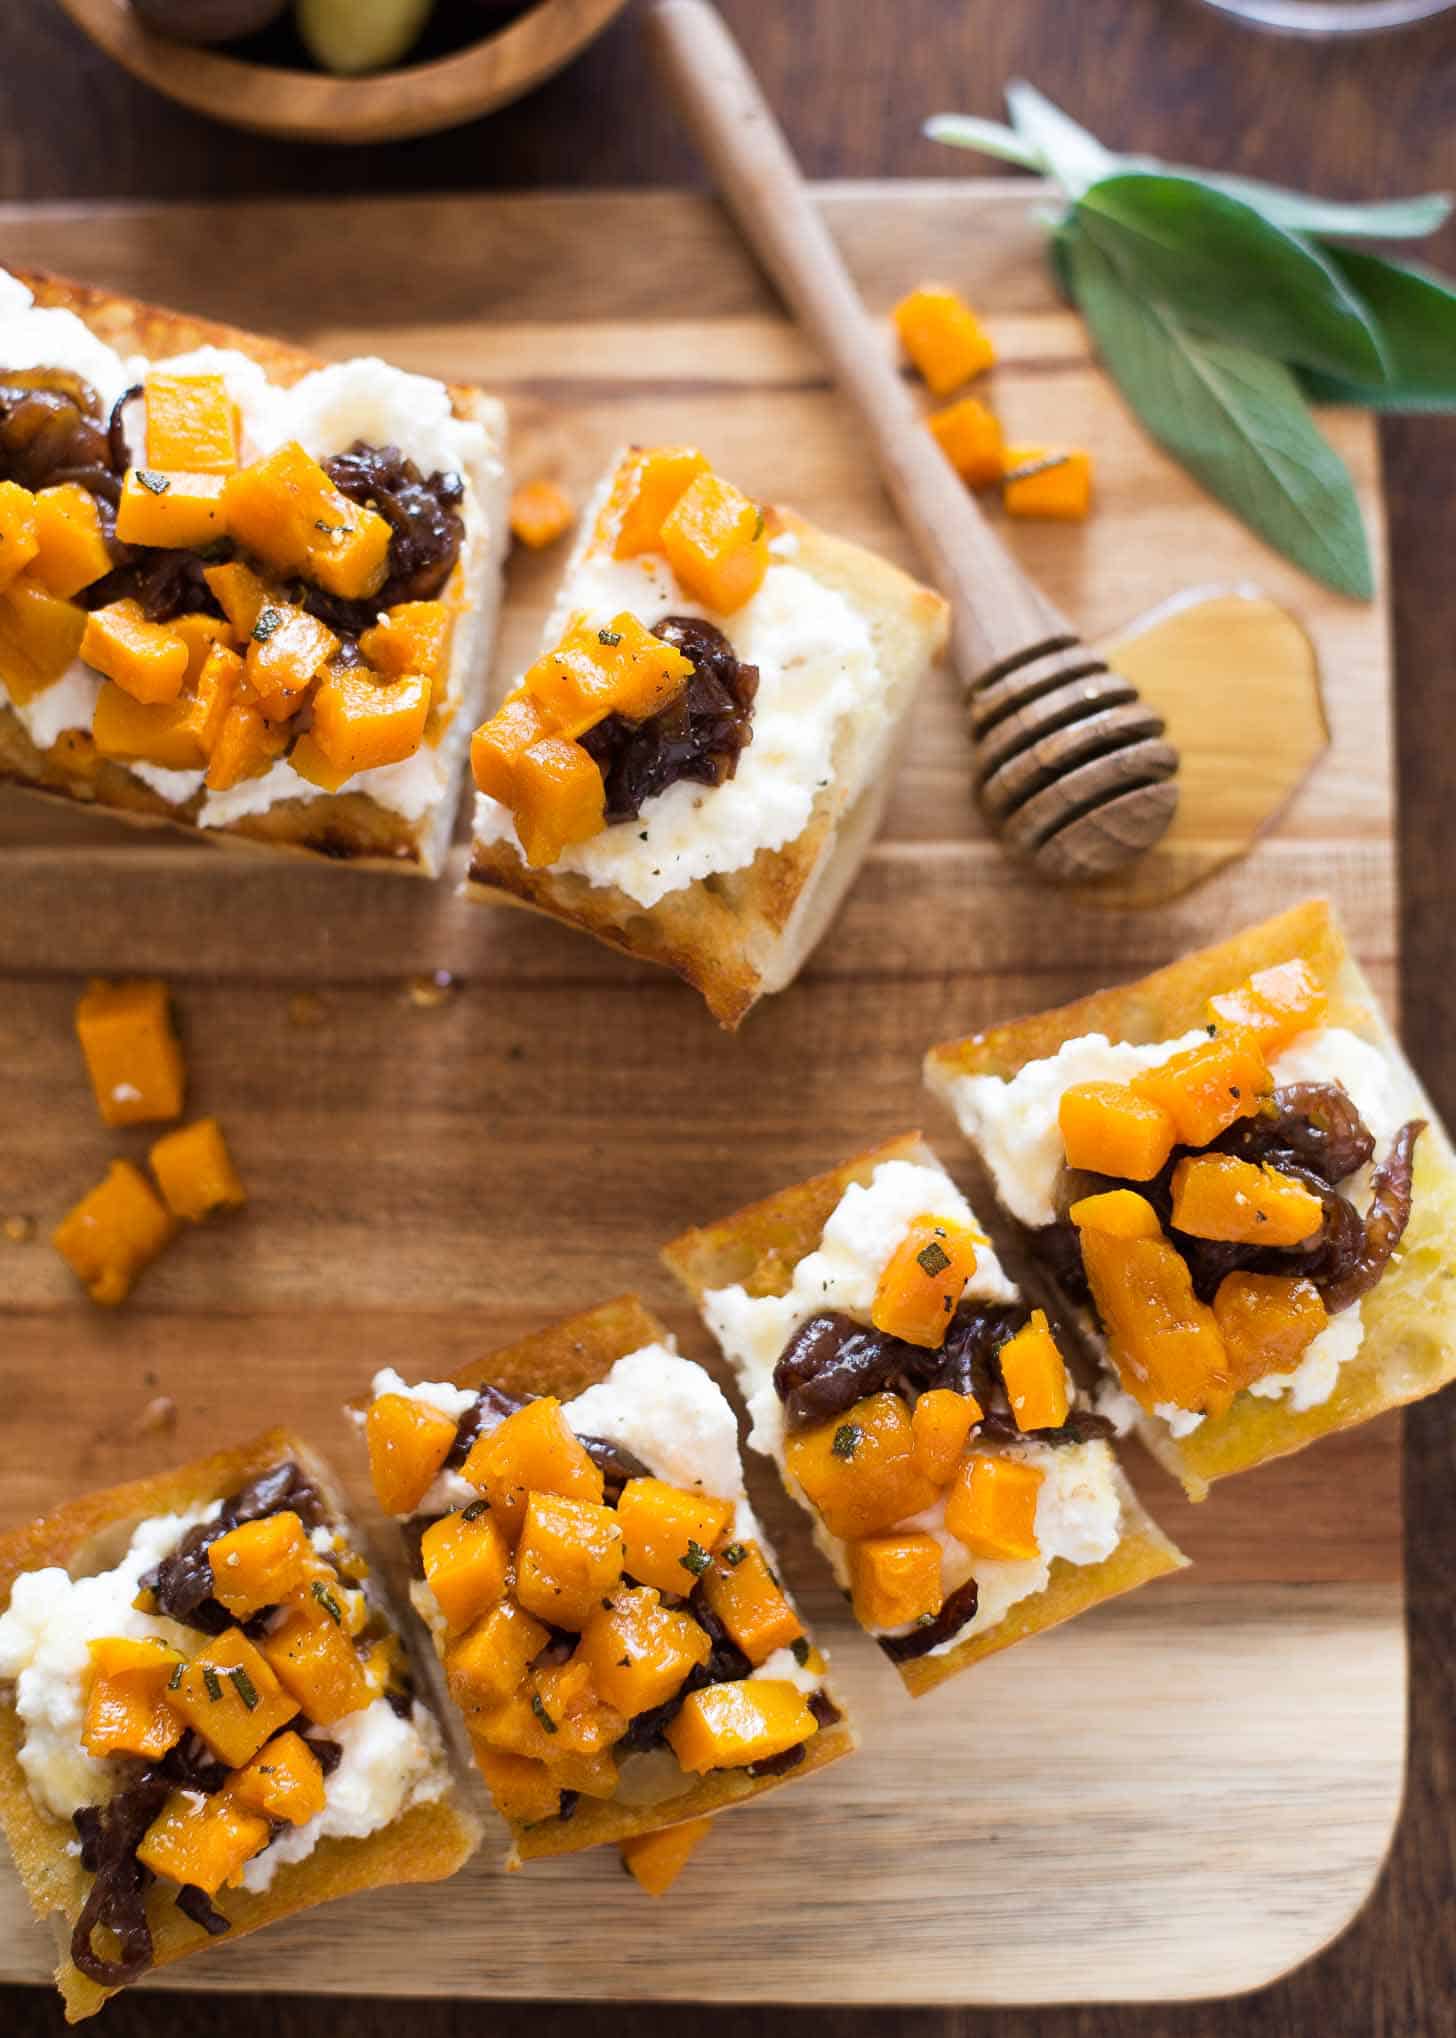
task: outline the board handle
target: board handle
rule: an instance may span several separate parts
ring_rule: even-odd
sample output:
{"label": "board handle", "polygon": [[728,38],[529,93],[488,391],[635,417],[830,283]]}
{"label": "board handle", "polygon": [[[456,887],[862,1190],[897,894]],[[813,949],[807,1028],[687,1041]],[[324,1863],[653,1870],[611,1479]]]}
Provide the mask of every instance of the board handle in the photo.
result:
{"label": "board handle", "polygon": [[[1177,806],[1177,753],[1162,739],[1162,724],[1081,640],[1073,626],[1012,559],[925,426],[879,328],[870,320],[753,74],[727,28],[707,0],[656,0],[645,25],[657,63],[744,235],[861,415],[888,493],[952,611],[952,655],[970,704],[981,805],[1006,846],[1050,878],[1094,877],[1126,864],[1163,836]],[[1137,703],[1135,716],[1115,712]]]}

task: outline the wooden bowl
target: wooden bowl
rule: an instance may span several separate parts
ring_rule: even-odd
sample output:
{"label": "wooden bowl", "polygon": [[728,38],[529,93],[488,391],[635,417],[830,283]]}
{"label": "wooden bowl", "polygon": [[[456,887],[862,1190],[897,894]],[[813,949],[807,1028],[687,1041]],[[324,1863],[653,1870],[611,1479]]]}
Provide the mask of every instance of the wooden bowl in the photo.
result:
{"label": "wooden bowl", "polygon": [[126,0],[59,0],[67,14],[101,48],[138,79],[193,110],[238,127],[295,140],[350,143],[403,139],[461,124],[523,95],[570,61],[625,5],[627,0],[543,0],[511,24],[439,60],[353,78],[262,64],[161,37],[143,26]]}

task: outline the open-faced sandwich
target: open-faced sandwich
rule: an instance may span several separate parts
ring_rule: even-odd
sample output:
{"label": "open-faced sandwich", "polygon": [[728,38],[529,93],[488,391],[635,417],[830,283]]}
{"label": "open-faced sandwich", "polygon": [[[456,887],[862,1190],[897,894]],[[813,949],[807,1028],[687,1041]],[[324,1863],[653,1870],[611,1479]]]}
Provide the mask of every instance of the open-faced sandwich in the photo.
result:
{"label": "open-faced sandwich", "polygon": [[753,503],[689,447],[660,447],[623,453],[599,489],[549,621],[541,655],[473,740],[477,800],[470,891],[536,908],[631,954],[671,967],[697,988],[722,1024],[735,1026],[758,997],[786,986],[815,945],[859,865],[884,805],[894,749],[920,678],[946,638],[946,603],[884,561],[781,510]]}
{"label": "open-faced sandwich", "polygon": [[1097,1405],[1138,1434],[1197,1500],[1216,1479],[1293,1451],[1321,1436],[1432,1392],[1455,1376],[1456,1167],[1448,1141],[1380,1014],[1325,902],[1315,900],[1126,986],[932,1050],[926,1077],[955,1113],[1046,1279],[1095,1333],[1110,1377]]}
{"label": "open-faced sandwich", "polygon": [[456,1871],[479,1844],[479,1823],[461,1804],[438,1724],[414,1692],[410,1663],[326,1468],[295,1437],[277,1429],[238,1449],[74,1502],[0,1540],[0,1822],[35,1910],[59,1918],[62,1955],[56,1976],[71,2022],[95,2012],[110,1994],[150,1970],[334,1897],[379,1885],[442,1879]]}
{"label": "open-faced sandwich", "polygon": [[854,1747],[853,1735],[828,1687],[826,1667],[783,1589],[745,1495],[732,1408],[706,1372],[677,1355],[667,1332],[630,1296],[531,1336],[445,1381],[410,1384],[385,1370],[361,1414],[374,1486],[382,1508],[408,1525],[416,1608],[428,1625],[493,1798],[512,1830],[511,1865],[691,1822],[821,1768]]}
{"label": "open-faced sandwich", "polygon": [[363,358],[327,365],[294,348],[56,279],[0,272],[0,776],[124,815],[396,869],[435,873],[450,837],[469,734],[479,719],[506,531],[503,409],[494,399]]}
{"label": "open-faced sandwich", "polygon": [[1112,1425],[1083,1406],[1045,1313],[1026,1307],[960,1193],[920,1138],[912,1133],[672,1243],[664,1258],[692,1293],[742,1385],[752,1421],[751,1446],[778,1461],[788,1491],[813,1517],[815,1540],[851,1597],[856,1617],[896,1665],[908,1690],[916,1696],[986,1656],[1180,1565],[1184,1559],[1143,1512],[1108,1443]]}

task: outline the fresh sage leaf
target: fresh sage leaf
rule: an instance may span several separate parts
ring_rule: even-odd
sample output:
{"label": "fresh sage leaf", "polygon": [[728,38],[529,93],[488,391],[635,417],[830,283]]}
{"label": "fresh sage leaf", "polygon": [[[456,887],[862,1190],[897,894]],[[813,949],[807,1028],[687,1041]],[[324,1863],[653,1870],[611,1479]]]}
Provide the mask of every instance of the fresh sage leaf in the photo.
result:
{"label": "fresh sage leaf", "polygon": [[1369,387],[1316,374],[1306,375],[1306,386],[1316,401],[1350,403],[1383,410],[1433,411],[1456,409],[1456,290],[1442,278],[1415,265],[1398,264],[1361,250],[1329,249],[1329,256],[1378,322],[1388,361],[1388,382]]}
{"label": "fresh sage leaf", "polygon": [[1288,231],[1341,238],[1421,239],[1439,230],[1452,212],[1452,197],[1444,193],[1429,193],[1405,199],[1365,203],[1331,201],[1232,174],[1179,167],[1175,173],[1194,178],[1250,205],[1272,223]]}
{"label": "fresh sage leaf", "polygon": [[1359,382],[1379,384],[1387,373],[1378,334],[1361,301],[1326,254],[1273,224],[1243,202],[1187,178],[1133,172],[1107,178],[1090,187],[1078,202],[1078,222],[1134,288],[1172,307],[1190,324],[1274,356]]}
{"label": "fresh sage leaf", "polygon": [[1092,184],[1117,172],[1118,158],[1026,81],[1014,80],[1006,87],[1006,98],[1015,131],[1036,153],[1070,198],[1076,199]]}
{"label": "fresh sage leaf", "polygon": [[1045,173],[1047,165],[1042,153],[1027,140],[1002,123],[967,115],[945,114],[934,116],[925,122],[922,131],[928,139],[990,155],[1036,173]]}
{"label": "fresh sage leaf", "polygon": [[1343,463],[1319,433],[1290,370],[1238,343],[1196,333],[1173,312],[1125,283],[1117,268],[1091,236],[1078,230],[1066,242],[1065,255],[1076,293],[1106,369],[1154,438],[1274,548],[1338,592],[1368,598],[1373,585],[1367,542],[1353,483]]}

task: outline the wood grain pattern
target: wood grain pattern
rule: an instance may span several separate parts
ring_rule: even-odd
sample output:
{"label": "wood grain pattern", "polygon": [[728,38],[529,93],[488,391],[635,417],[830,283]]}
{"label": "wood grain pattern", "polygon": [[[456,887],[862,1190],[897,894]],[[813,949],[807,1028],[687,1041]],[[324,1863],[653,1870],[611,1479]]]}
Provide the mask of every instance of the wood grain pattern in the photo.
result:
{"label": "wood grain pattern", "polygon": [[[195,1104],[221,1115],[255,1199],[245,1217],[177,1245],[114,1319],[85,1308],[45,1245],[0,1245],[0,1373],[6,1518],[207,1445],[277,1410],[348,1464],[337,1407],[378,1363],[450,1367],[550,1317],[637,1283],[699,1356],[708,1348],[652,1264],[663,1238],[918,1121],[956,1158],[915,1076],[926,1043],[1133,973],[1313,888],[1333,890],[1360,954],[1390,991],[1394,962],[1384,615],[1319,595],[1148,453],[1040,280],[1022,188],[829,192],[825,207],[876,310],[927,269],[927,220],[962,259],[1007,355],[996,396],[1021,436],[1076,427],[1106,477],[1102,513],[1083,531],[1015,530],[1037,577],[1103,635],[1192,579],[1262,579],[1307,625],[1328,675],[1332,749],[1256,852],[1158,915],[1060,902],[1011,872],[972,816],[968,742],[951,686],[928,692],[884,837],[806,980],[726,1039],[683,991],[556,929],[348,873],[287,871],[191,845],[151,843],[13,798],[0,807],[7,882],[0,894],[0,1065],[23,1073],[0,1146],[0,1205],[48,1224],[119,1147],[96,1122],[68,1025],[80,974],[128,967],[168,973],[182,1003]],[[1005,2002],[1220,1994],[1262,1981],[1334,1934],[1370,1886],[1399,1802],[1404,1698],[1396,1429],[1381,1425],[1263,1473],[1196,1514],[1137,1462],[1141,1490],[1197,1567],[908,1707],[890,1669],[855,1639],[767,1477],[753,1485],[861,1717],[865,1752],[715,1835],[712,1868],[649,1913],[605,1860],[501,1879],[486,1860],[429,1900],[372,1898],[214,1955],[188,1986],[690,1998]],[[667,197],[307,208],[0,215],[0,259],[40,261],[220,313],[236,307],[237,264],[274,247],[275,321],[324,349],[368,343],[439,372],[488,373],[510,400],[521,472],[555,471],[579,490],[621,437],[697,435],[738,479],[904,557],[851,425],[710,206]],[[371,327],[307,258],[328,235],[386,265],[409,252],[420,278],[419,327]],[[551,560],[513,572],[506,657],[518,660],[540,627]],[[0,1884],[0,1969],[37,1977],[44,1960]],[[1333,424],[1379,519],[1372,436],[1360,419]],[[405,979],[443,966],[466,985],[436,1010],[410,1004]],[[693,309],[660,324],[664,249]],[[178,1405],[173,1434],[144,1432],[142,1410],[160,1393]],[[767,1862],[784,1924],[766,1944],[759,1933]],[[290,999],[317,990],[324,1023],[293,1024]]]}

